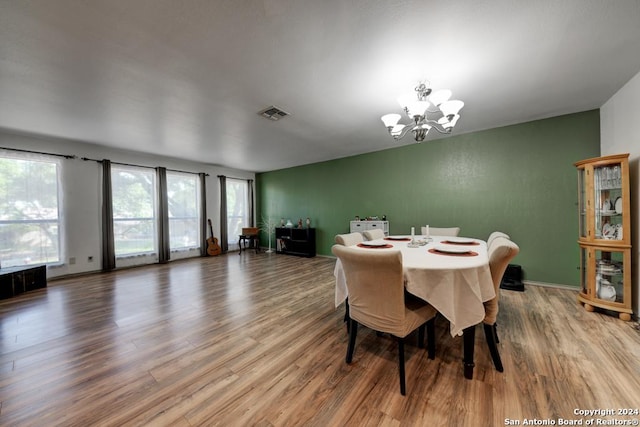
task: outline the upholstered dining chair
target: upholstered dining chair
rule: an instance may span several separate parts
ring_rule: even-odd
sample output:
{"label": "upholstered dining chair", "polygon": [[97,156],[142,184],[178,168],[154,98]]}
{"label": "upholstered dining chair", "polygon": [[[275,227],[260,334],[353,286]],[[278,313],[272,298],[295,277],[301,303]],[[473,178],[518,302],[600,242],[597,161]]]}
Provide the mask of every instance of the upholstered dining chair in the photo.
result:
{"label": "upholstered dining chair", "polygon": [[[341,245],[346,246],[350,246],[355,245],[364,241],[362,233],[358,232],[353,232],[346,234],[339,234],[335,236],[335,243]],[[344,321],[346,325],[348,331],[350,330],[349,311],[349,304],[348,297],[345,301],[345,310]]]}
{"label": "upholstered dining chair", "polygon": [[491,247],[488,250],[490,268],[496,296],[491,300],[485,302],[485,317],[483,321],[484,331],[491,356],[495,367],[497,371],[503,372],[503,367],[497,347],[498,340],[496,322],[499,307],[500,285],[503,276],[510,261],[519,253],[519,246],[507,238],[502,236],[498,236],[493,239]]}
{"label": "upholstered dining chair", "polygon": [[335,243],[345,246],[352,246],[357,244],[363,242],[364,239],[362,233],[358,232],[353,232],[346,234],[337,234],[335,237]]}
{"label": "upholstered dining chair", "polygon": [[[429,235],[440,236],[448,236],[453,237],[458,236],[460,231],[460,227],[449,227],[445,228],[435,227],[429,227]],[[421,227],[421,234],[426,236],[426,227]]]}
{"label": "upholstered dining chair", "polygon": [[375,229],[371,230],[367,230],[363,232],[364,237],[368,240],[372,240],[381,239],[385,237],[384,230],[380,229]]}
{"label": "upholstered dining chair", "polygon": [[487,244],[487,248],[489,248],[494,240],[498,237],[503,237],[509,239],[510,239],[510,236],[505,233],[498,231],[493,231],[489,236],[486,242]]}
{"label": "upholstered dining chair", "polygon": [[359,323],[380,333],[388,333],[396,337],[398,343],[399,373],[401,394],[406,395],[404,348],[404,338],[418,328],[418,346],[423,347],[425,328],[427,329],[428,355],[431,360],[435,357],[435,349],[434,322],[436,311],[432,306],[422,300],[405,295],[402,259],[401,251],[391,251],[361,250],[334,244],[332,253],[341,261],[346,279],[350,308],[350,334],[346,358],[347,363],[352,363]]}

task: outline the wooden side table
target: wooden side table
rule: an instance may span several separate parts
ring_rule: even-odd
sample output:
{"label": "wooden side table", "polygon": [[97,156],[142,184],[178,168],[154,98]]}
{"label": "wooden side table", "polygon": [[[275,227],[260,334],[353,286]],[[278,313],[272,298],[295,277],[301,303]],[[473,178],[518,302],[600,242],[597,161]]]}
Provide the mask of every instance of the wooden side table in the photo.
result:
{"label": "wooden side table", "polygon": [[255,248],[256,253],[259,253],[259,242],[258,227],[248,227],[246,228],[242,228],[242,234],[239,235],[239,255],[244,250],[251,248]]}

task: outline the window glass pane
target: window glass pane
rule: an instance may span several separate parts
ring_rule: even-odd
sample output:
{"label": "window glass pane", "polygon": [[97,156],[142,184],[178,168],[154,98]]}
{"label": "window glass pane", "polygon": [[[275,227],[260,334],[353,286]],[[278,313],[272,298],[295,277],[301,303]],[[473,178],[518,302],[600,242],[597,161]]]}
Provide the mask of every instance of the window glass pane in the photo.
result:
{"label": "window glass pane", "polygon": [[228,245],[237,245],[238,237],[241,233],[243,227],[248,227],[248,182],[244,180],[239,180],[227,178],[226,184],[227,194],[227,218],[228,240]]}
{"label": "window glass pane", "polygon": [[195,248],[199,248],[200,244],[200,208],[199,187],[198,178],[191,174],[184,174],[171,172],[167,172],[169,231],[170,237],[170,249],[173,250]]}
{"label": "window glass pane", "polygon": [[155,171],[143,168],[139,168],[119,166],[112,166],[112,184],[115,252],[117,257],[151,253],[157,252],[157,212]]}
{"label": "window glass pane", "polygon": [[4,267],[60,262],[60,235],[58,179],[59,162],[55,160],[37,160],[0,157],[0,264]]}

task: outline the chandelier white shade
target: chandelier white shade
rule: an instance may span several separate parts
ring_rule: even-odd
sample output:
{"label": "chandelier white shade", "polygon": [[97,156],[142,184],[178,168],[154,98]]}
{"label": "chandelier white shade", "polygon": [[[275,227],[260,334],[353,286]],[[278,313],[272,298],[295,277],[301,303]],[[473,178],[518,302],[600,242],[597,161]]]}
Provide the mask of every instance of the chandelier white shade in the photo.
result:
{"label": "chandelier white shade", "polygon": [[420,142],[425,139],[430,129],[434,129],[439,132],[445,134],[451,133],[459,118],[459,112],[465,104],[459,100],[449,100],[452,94],[450,90],[445,89],[434,91],[424,83],[420,83],[412,92],[399,97],[398,102],[412,123],[408,124],[399,123],[402,118],[400,114],[393,113],[382,116],[382,120],[389,133],[396,141],[404,137],[411,131],[416,141]]}

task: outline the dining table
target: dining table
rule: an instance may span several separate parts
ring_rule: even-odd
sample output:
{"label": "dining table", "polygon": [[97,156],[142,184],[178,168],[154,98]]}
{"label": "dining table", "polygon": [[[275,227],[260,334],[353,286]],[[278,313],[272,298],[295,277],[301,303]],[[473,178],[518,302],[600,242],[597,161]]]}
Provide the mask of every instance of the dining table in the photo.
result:
{"label": "dining table", "polygon": [[[385,238],[362,242],[349,247],[364,251],[400,251],[402,255],[405,288],[407,292],[431,304],[450,324],[450,332],[453,337],[463,335],[464,351],[464,376],[470,380],[473,376],[473,360],[475,333],[475,326],[483,321],[485,316],[484,302],[495,298],[495,291],[490,269],[486,241],[469,237],[435,236],[417,236],[386,236]],[[348,288],[341,262],[337,259],[334,271],[335,279],[335,306],[337,307],[348,299]]]}

